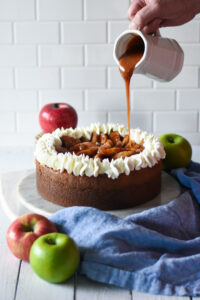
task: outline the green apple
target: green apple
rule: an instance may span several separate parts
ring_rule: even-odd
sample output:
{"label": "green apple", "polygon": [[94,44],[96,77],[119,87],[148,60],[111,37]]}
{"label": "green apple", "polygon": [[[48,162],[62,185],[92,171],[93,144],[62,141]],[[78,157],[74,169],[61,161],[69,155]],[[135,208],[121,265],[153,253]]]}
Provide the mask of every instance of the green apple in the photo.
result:
{"label": "green apple", "polygon": [[65,234],[59,233],[49,233],[51,234],[46,234],[38,238],[33,244],[31,248],[30,255],[30,263],[32,268],[38,276],[47,281],[55,283],[59,283],[64,281],[71,277],[74,273],[79,265],[80,257],[80,253],[74,241],[70,237]]}
{"label": "green apple", "polygon": [[185,167],[188,165],[191,160],[192,153],[192,149],[190,143],[183,137],[179,135],[172,133],[167,133],[169,134],[164,134],[159,137],[159,139],[163,145],[166,153],[166,157],[162,162],[162,166],[164,170],[169,170],[174,168],[178,168]]}

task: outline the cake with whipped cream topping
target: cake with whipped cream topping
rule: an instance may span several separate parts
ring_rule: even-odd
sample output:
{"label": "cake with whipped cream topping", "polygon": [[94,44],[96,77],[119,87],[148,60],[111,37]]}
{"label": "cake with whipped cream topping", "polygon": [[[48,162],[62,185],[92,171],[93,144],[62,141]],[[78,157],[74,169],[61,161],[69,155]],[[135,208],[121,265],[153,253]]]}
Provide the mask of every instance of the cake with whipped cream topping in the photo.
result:
{"label": "cake with whipped cream topping", "polygon": [[88,128],[64,129],[58,129],[53,132],[42,135],[38,140],[36,144],[35,156],[36,166],[36,181],[38,191],[44,199],[63,206],[90,206],[105,210],[109,210],[127,208],[135,206],[151,200],[159,194],[161,189],[161,162],[165,155],[164,148],[158,139],[152,135],[139,129],[131,129],[130,135],[131,141],[128,136],[128,129],[124,126],[116,124],[93,124]]}

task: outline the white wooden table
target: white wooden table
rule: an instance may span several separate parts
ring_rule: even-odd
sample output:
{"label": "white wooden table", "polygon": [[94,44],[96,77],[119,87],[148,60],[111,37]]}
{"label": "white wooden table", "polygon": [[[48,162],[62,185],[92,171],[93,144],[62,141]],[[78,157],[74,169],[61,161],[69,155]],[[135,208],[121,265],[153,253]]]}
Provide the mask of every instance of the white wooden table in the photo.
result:
{"label": "white wooden table", "polygon": [[[0,300],[53,300],[57,299],[62,300],[98,300],[96,299],[105,300],[158,300],[179,300],[183,299],[187,300],[191,300],[191,297],[171,297],[138,293],[134,291],[124,290],[116,287],[98,283],[90,280],[85,277],[74,275],[68,282],[61,284],[51,284],[42,280],[36,276],[27,262],[23,262],[14,257],[9,250],[6,243],[6,232],[10,222],[0,206]],[[25,148],[8,148],[0,148],[0,173],[33,168],[33,148],[29,147]],[[200,147],[193,147],[193,160],[200,162]],[[200,300],[200,297],[194,299]]]}

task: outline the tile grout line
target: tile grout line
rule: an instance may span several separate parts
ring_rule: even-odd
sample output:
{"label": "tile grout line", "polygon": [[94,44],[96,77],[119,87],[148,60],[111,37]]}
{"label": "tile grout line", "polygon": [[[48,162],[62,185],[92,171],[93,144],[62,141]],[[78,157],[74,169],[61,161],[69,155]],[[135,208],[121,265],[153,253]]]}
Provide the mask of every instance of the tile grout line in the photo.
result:
{"label": "tile grout line", "polygon": [[13,82],[13,90],[16,90],[16,67],[12,68]]}
{"label": "tile grout line", "polygon": [[198,74],[198,87],[196,88],[200,88],[200,69],[199,67]]}
{"label": "tile grout line", "polygon": [[36,67],[39,67],[37,68],[41,67],[41,58],[40,55],[41,57],[40,52],[40,45],[36,44]]}
{"label": "tile grout line", "polygon": [[151,132],[155,133],[154,132],[154,112],[153,111],[149,112],[151,113]]}
{"label": "tile grout line", "polygon": [[108,23],[109,25],[108,21],[105,22],[106,32],[106,44],[109,44],[109,31],[108,33],[109,29]]}
{"label": "tile grout line", "polygon": [[153,132],[157,131],[155,129],[155,111],[152,111],[152,125],[151,123],[152,127],[152,132]]}
{"label": "tile grout line", "polygon": [[106,123],[108,123],[109,114],[110,113],[106,112]]}
{"label": "tile grout line", "polygon": [[197,111],[197,125],[196,132],[198,133],[199,132],[200,124],[200,112]]}
{"label": "tile grout line", "polygon": [[38,0],[33,1],[35,2],[34,6],[35,20],[37,23],[39,20],[39,11],[38,4]]}
{"label": "tile grout line", "polygon": [[177,89],[174,90],[175,100],[175,111],[179,110],[177,109],[178,107],[178,94]]}
{"label": "tile grout line", "polygon": [[63,28],[62,30],[63,26],[62,21],[61,21],[59,22],[58,23],[58,45],[62,45],[63,44],[62,41],[62,36]]}
{"label": "tile grout line", "polygon": [[83,110],[85,113],[86,109],[86,100],[87,96],[86,98],[88,91],[87,89],[83,89]]}
{"label": "tile grout line", "polygon": [[86,7],[85,0],[82,0],[82,21],[85,21],[86,19]]}
{"label": "tile grout line", "polygon": [[[200,41],[200,22],[199,22],[198,26],[199,24],[198,28],[199,26],[198,30],[199,28],[199,30],[198,34],[199,32],[198,37],[198,44]],[[198,20],[197,19],[197,21],[198,21]]]}
{"label": "tile grout line", "polygon": [[105,89],[108,90],[108,74],[109,70],[108,72],[108,67],[106,67],[105,78]]}
{"label": "tile grout line", "polygon": [[86,57],[87,53],[86,44],[83,44],[82,46],[83,60],[82,59],[83,67],[87,66],[86,65],[87,60]]}
{"label": "tile grout line", "polygon": [[73,279],[74,283],[74,289],[73,296],[73,300],[76,300],[76,296],[77,282],[77,271],[74,275],[74,281]]}
{"label": "tile grout line", "polygon": [[17,133],[18,131],[18,113],[16,110],[14,113],[14,132]]}
{"label": "tile grout line", "polygon": [[40,91],[38,88],[36,91],[36,106],[38,112],[40,109]]}
{"label": "tile grout line", "polygon": [[63,89],[63,74],[62,67],[58,67],[58,71],[59,81],[59,85],[58,89],[61,90]]}
{"label": "tile grout line", "polygon": [[105,24],[107,25],[105,25],[106,27],[106,43],[109,44],[112,42],[111,35],[111,24],[109,23],[112,23],[108,20]]}
{"label": "tile grout line", "polygon": [[12,22],[11,23],[11,45],[15,45],[16,44],[15,31],[15,21],[14,21]]}
{"label": "tile grout line", "polygon": [[19,280],[21,268],[22,260],[20,260],[19,266],[18,270],[16,283],[15,288],[14,296],[13,300],[16,300],[17,295],[17,291]]}

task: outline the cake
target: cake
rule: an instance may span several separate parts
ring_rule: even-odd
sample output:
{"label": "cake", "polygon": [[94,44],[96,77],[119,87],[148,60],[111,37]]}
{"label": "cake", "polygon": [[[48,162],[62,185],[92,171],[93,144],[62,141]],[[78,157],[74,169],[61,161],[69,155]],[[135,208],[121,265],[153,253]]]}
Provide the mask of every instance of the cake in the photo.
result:
{"label": "cake", "polygon": [[36,181],[38,192],[44,199],[63,206],[90,206],[105,210],[113,210],[132,207],[151,200],[159,194],[161,189],[161,162],[165,155],[164,148],[158,139],[152,135],[139,129],[131,129],[130,135],[131,143],[129,140],[128,133],[128,129],[124,126],[116,124],[93,124],[88,128],[64,129],[57,129],[53,132],[42,135],[38,140],[36,144],[35,156],[36,168]]}

